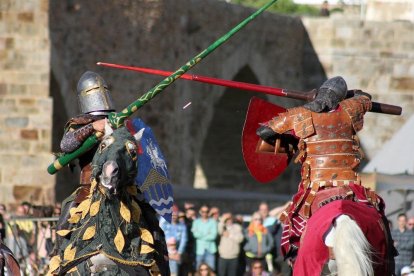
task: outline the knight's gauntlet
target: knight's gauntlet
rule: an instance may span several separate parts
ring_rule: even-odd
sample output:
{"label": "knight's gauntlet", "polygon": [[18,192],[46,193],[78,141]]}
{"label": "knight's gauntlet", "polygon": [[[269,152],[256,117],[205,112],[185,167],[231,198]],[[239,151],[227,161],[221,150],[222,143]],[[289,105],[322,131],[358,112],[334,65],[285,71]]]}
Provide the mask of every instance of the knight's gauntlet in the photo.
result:
{"label": "knight's gauntlet", "polygon": [[262,153],[276,153],[276,149],[275,145],[272,145],[268,143],[261,139],[259,139],[257,146],[256,151]]}
{"label": "knight's gauntlet", "polygon": [[278,134],[273,137],[274,139],[274,144],[271,144],[262,139],[259,139],[257,146],[256,151],[262,153],[273,153],[275,154],[280,153],[285,154],[292,155],[297,151],[298,139],[292,135],[290,134]]}

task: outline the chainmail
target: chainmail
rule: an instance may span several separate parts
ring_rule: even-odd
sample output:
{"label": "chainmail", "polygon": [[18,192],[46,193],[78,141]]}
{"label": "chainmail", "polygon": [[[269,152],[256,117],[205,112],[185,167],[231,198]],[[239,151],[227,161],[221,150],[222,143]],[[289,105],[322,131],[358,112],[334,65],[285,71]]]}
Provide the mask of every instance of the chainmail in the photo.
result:
{"label": "chainmail", "polygon": [[88,124],[88,125],[82,127],[76,130],[72,131],[67,131],[64,135],[61,141],[60,147],[63,152],[68,153],[73,151],[77,149],[94,131],[92,124]]}

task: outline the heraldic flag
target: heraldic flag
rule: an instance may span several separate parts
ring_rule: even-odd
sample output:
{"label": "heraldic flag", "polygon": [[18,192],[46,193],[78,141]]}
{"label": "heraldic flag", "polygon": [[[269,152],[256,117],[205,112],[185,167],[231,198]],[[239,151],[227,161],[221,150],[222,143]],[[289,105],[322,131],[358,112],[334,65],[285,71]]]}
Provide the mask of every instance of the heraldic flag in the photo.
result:
{"label": "heraldic flag", "polygon": [[173,199],[173,192],[168,173],[166,161],[163,155],[152,131],[143,121],[137,118],[128,121],[127,126],[129,130],[135,134],[137,133],[139,144],[138,161],[138,173],[135,182],[137,186],[143,194],[145,199],[159,215],[163,217],[166,221],[171,222]]}

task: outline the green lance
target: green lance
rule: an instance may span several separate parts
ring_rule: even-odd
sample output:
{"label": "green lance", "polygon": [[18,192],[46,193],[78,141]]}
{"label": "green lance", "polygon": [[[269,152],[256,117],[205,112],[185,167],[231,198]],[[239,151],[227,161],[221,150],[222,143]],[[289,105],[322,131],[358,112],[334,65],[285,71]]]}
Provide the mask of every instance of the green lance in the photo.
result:
{"label": "green lance", "polygon": [[[143,95],[120,112],[111,112],[108,117],[109,122],[113,128],[118,128],[123,125],[124,121],[142,106],[152,99],[170,85],[177,79],[180,77],[226,41],[251,21],[277,1],[278,0],[272,0],[240,23],[235,27],[216,41],[177,70]],[[99,142],[99,138],[103,133],[95,133],[95,134],[87,138],[80,148],[70,153],[64,155],[60,157],[47,168],[49,174],[55,174],[60,169],[68,164],[73,160],[94,147]]]}

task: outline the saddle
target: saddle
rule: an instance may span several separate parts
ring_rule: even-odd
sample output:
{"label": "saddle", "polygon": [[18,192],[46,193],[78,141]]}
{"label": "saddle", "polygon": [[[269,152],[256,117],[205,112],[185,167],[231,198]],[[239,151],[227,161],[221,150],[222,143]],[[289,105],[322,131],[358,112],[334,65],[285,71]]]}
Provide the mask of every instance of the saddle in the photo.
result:
{"label": "saddle", "polygon": [[19,276],[20,274],[20,267],[18,262],[13,255],[12,251],[6,246],[3,244],[1,240],[0,241],[0,275],[6,275]]}

